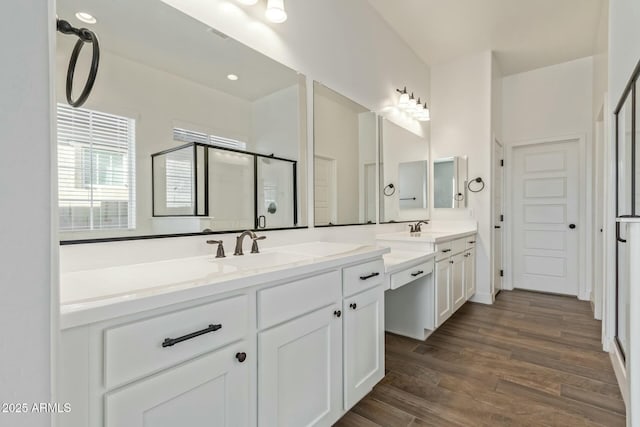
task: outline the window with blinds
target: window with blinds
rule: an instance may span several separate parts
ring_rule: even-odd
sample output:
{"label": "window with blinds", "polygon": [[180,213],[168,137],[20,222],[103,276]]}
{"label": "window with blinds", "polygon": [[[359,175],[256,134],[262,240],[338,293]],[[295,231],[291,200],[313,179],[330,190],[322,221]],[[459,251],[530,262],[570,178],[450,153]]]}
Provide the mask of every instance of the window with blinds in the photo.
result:
{"label": "window with blinds", "polygon": [[245,151],[247,144],[244,142],[228,138],[208,134],[180,128],[173,128],[173,140],[188,143],[196,142],[224,148],[228,148]]}
{"label": "window with blinds", "polygon": [[58,185],[59,203],[59,223],[61,231],[82,231],[114,229],[135,229],[135,119],[128,118],[86,109],[73,108],[59,103],[57,109]]}

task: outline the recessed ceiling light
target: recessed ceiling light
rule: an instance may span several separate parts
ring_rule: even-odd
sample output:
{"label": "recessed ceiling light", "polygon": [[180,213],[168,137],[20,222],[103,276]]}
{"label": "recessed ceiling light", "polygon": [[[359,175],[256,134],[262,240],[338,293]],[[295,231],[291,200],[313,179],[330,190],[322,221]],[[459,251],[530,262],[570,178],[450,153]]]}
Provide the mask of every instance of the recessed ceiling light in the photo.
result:
{"label": "recessed ceiling light", "polygon": [[259,1],[257,0],[236,0],[240,3],[244,5],[250,6],[254,5]]}
{"label": "recessed ceiling light", "polygon": [[238,76],[234,74],[231,74],[227,75],[227,78],[232,81],[236,81],[238,80]]}
{"label": "recessed ceiling light", "polygon": [[94,24],[98,21],[97,20],[94,16],[86,12],[77,12],[75,15],[77,19],[85,23],[90,24]]}

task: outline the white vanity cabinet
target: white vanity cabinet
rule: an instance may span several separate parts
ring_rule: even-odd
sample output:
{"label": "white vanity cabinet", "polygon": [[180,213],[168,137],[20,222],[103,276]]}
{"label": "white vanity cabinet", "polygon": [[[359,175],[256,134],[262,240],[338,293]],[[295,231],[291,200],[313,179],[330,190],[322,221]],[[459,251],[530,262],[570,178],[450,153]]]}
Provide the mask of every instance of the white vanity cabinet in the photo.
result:
{"label": "white vanity cabinet", "polygon": [[441,325],[475,293],[475,237],[471,236],[442,243],[436,245],[435,291],[436,315],[436,328]]}
{"label": "white vanity cabinet", "polygon": [[234,427],[249,426],[250,382],[250,369],[246,359],[246,342],[240,342],[163,372],[106,394],[104,423],[105,427],[172,427],[179,426],[200,427],[217,426]]}
{"label": "white vanity cabinet", "polygon": [[159,427],[330,426],[371,390],[384,375],[384,266],[379,248],[373,256],[320,269],[310,269],[262,284],[69,328],[62,331],[59,400],[72,403],[73,412],[59,415],[58,424],[67,427]]}
{"label": "white vanity cabinet", "polygon": [[370,389],[384,377],[384,288],[380,285],[372,289],[353,296],[344,300],[344,375],[344,409],[348,410],[372,390]]}
{"label": "white vanity cabinet", "polygon": [[340,415],[341,409],[343,359],[342,336],[342,287],[340,270],[266,289],[258,292],[258,311],[261,326],[270,328],[258,333],[258,425],[266,427],[289,426],[331,425]]}

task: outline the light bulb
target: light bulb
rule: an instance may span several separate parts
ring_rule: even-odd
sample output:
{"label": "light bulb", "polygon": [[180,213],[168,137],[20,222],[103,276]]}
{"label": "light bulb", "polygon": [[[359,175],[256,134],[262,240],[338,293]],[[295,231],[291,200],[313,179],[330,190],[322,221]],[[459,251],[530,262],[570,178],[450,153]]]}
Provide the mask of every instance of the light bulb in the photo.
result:
{"label": "light bulb", "polygon": [[425,105],[424,108],[420,117],[418,120],[421,121],[429,121],[430,119],[430,112],[428,108],[425,103]]}
{"label": "light bulb", "polygon": [[284,7],[284,0],[268,0],[267,7],[265,14],[266,18],[270,21],[276,23],[284,23],[287,19],[287,14]]}
{"label": "light bulb", "polygon": [[417,106],[417,102],[415,98],[413,97],[413,93],[410,98],[407,106],[406,109],[409,113],[411,113],[415,110]]}
{"label": "light bulb", "polygon": [[422,116],[424,109],[423,105],[421,104],[420,99],[418,99],[417,104],[413,111],[414,118],[418,119],[418,118]]}
{"label": "light bulb", "polygon": [[255,5],[258,1],[259,0],[237,0],[239,3],[247,6],[251,6]]}

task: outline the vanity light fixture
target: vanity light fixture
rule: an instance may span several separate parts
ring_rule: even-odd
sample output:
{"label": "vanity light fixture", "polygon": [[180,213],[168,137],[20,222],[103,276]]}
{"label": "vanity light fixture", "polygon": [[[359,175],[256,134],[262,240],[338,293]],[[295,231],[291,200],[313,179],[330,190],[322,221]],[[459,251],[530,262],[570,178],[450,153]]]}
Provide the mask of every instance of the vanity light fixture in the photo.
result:
{"label": "vanity light fixture", "polygon": [[276,23],[284,23],[287,19],[287,14],[285,10],[284,4],[284,0],[267,0],[267,8],[265,12],[265,17],[270,21]]}
{"label": "vanity light fixture", "polygon": [[238,76],[234,74],[228,74],[227,77],[227,79],[232,81],[236,81],[238,80]]}
{"label": "vanity light fixture", "polygon": [[94,24],[98,21],[97,20],[94,16],[86,12],[77,12],[75,15],[78,20],[87,24]]}
{"label": "vanity light fixture", "polygon": [[402,89],[395,89],[400,95],[396,107],[408,117],[420,121],[430,121],[430,113],[426,103],[422,103],[421,99],[414,96],[414,92],[409,95],[406,86]]}

